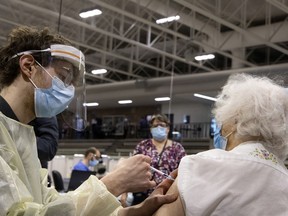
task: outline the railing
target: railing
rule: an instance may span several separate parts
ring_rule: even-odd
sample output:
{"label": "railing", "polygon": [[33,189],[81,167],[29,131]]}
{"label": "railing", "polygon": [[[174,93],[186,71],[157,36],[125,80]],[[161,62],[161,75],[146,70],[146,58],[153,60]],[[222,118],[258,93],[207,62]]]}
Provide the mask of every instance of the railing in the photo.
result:
{"label": "railing", "polygon": [[175,135],[175,132],[179,132],[181,136],[182,139],[209,139],[210,135],[210,123],[191,123],[187,124],[178,124],[174,125],[174,129],[173,131]]}
{"label": "railing", "polygon": [[[63,130],[59,132],[59,138],[62,139],[115,139],[119,138],[124,139],[129,138],[144,139],[150,137],[150,128],[141,128],[135,124],[130,124],[124,128],[124,126],[118,125],[117,128],[112,128],[114,127],[108,128],[99,126],[95,129],[90,127],[86,128],[86,130],[81,132],[70,129]],[[205,123],[185,123],[187,124],[181,123],[172,125],[170,129],[172,137],[177,140],[188,139],[209,139],[210,135],[210,123],[203,122]]]}

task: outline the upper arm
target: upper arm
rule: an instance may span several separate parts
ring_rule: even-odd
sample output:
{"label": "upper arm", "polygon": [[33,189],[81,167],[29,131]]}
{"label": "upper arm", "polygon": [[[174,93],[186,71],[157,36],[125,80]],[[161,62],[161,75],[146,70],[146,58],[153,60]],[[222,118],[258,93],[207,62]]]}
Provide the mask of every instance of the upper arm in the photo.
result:
{"label": "upper arm", "polygon": [[30,125],[34,126],[34,130],[36,137],[37,141],[37,145],[38,155],[39,159],[44,161],[48,160],[52,160],[55,155],[57,151],[58,145],[58,134],[59,136],[58,129],[58,125],[56,117],[52,117],[54,118],[37,118],[30,123]]}
{"label": "upper arm", "polygon": [[180,197],[177,185],[177,177],[174,183],[173,183],[167,192],[167,194],[176,193],[178,193],[178,195],[177,200],[171,203],[167,204],[165,204],[158,209],[157,212],[152,216],[176,216],[174,215],[181,216],[185,216],[183,205]]}

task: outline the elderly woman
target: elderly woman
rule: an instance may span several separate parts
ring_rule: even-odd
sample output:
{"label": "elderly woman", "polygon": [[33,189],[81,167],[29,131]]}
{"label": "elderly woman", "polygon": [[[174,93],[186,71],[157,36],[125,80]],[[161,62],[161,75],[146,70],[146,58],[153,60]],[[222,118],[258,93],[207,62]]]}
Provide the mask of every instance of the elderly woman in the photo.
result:
{"label": "elderly woman", "polygon": [[219,96],[214,108],[213,113],[221,129],[219,136],[215,140],[222,149],[215,149],[184,157],[179,166],[177,179],[170,191],[179,191],[179,197],[174,203],[163,206],[155,215],[189,215],[193,216],[202,215],[288,215],[288,172],[283,162],[286,158],[288,153],[288,93],[284,88],[267,78],[254,77],[249,75],[239,74],[230,77],[222,92]]}

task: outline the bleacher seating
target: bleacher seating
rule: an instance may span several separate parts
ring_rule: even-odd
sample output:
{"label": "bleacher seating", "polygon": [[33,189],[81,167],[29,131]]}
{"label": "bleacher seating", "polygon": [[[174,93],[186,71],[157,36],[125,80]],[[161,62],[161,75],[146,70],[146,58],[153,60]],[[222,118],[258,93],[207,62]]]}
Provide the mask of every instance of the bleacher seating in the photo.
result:
{"label": "bleacher seating", "polygon": [[[83,152],[88,148],[92,146],[96,147],[100,150],[102,154],[105,154],[113,156],[118,155],[125,156],[129,156],[133,151],[136,146],[142,139],[136,139],[113,139],[105,140],[107,139],[83,140],[79,139],[71,140],[60,140],[58,150],[58,154],[71,155],[76,153]],[[181,141],[181,143],[188,154],[195,154],[199,152],[204,151],[209,149],[209,145],[210,139],[185,139]]]}

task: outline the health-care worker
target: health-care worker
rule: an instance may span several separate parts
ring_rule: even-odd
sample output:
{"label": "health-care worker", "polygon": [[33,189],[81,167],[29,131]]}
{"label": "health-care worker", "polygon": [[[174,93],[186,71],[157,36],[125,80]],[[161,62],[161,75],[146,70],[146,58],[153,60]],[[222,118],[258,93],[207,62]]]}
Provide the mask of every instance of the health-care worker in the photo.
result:
{"label": "health-care worker", "polygon": [[135,156],[121,162],[116,170],[99,180],[93,175],[76,190],[60,196],[55,189],[46,187],[47,181],[47,170],[41,168],[37,155],[36,141],[33,127],[26,125],[36,117],[51,117],[60,113],[68,106],[74,95],[77,79],[83,77],[85,61],[81,51],[70,45],[69,41],[62,36],[51,33],[47,28],[41,29],[21,26],[12,30],[8,37],[8,44],[0,49],[0,55],[0,144],[0,215],[23,215],[27,216],[40,215],[86,215],[97,215],[101,216],[110,215],[152,215],[161,205],[176,200],[176,195],[164,195],[166,190],[171,184],[168,179],[159,188],[146,202],[138,206],[123,209],[115,197],[124,192],[142,190],[155,186],[155,182],[148,180],[152,177],[149,166],[151,159],[143,155]]}

